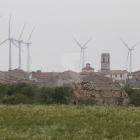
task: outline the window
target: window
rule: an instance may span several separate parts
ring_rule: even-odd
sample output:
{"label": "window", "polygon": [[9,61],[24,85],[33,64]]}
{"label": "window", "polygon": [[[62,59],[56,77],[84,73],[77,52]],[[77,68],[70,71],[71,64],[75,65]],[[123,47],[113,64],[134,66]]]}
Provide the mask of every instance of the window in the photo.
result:
{"label": "window", "polygon": [[117,77],[117,75],[114,76]]}
{"label": "window", "polygon": [[106,83],[107,82],[110,80],[106,79]]}
{"label": "window", "polygon": [[103,62],[105,62],[105,58],[103,58]]}
{"label": "window", "polygon": [[122,78],[122,75],[119,76]]}

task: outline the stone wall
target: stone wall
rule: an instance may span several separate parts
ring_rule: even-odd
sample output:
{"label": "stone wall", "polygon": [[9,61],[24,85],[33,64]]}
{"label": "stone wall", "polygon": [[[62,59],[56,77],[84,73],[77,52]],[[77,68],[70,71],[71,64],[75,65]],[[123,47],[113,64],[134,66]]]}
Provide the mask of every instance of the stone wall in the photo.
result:
{"label": "stone wall", "polygon": [[75,104],[73,103],[79,104],[81,100],[86,99],[88,98],[97,100],[100,103],[106,105],[123,106],[128,106],[130,102],[129,96],[128,95],[121,87],[118,83],[97,83],[85,82],[81,82],[83,83],[74,84],[76,83],[71,83],[69,99],[70,99],[70,104]]}

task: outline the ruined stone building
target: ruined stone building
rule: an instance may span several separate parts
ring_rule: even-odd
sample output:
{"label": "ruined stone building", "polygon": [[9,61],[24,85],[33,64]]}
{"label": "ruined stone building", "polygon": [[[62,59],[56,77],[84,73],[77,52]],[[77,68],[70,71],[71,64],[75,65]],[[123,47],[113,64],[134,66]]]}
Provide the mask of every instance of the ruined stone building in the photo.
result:
{"label": "ruined stone building", "polygon": [[118,83],[95,83],[87,82],[84,82],[80,83],[71,83],[70,91],[69,100],[71,104],[80,104],[81,101],[85,99],[92,99],[96,100],[100,103],[106,105],[124,106],[128,106],[130,103],[130,99],[128,95]]}
{"label": "ruined stone building", "polygon": [[92,82],[105,83],[112,83],[113,81],[113,79],[111,78],[100,75],[90,75],[82,78],[82,82]]}

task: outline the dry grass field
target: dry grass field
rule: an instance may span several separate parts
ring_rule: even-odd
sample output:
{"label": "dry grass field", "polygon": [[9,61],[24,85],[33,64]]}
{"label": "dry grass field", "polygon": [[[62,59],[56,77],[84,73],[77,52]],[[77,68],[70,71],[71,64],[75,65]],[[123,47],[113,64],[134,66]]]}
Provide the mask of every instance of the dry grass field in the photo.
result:
{"label": "dry grass field", "polygon": [[0,105],[0,140],[140,140],[140,107],[123,107],[101,106],[86,106],[80,105],[82,106],[60,105]]}

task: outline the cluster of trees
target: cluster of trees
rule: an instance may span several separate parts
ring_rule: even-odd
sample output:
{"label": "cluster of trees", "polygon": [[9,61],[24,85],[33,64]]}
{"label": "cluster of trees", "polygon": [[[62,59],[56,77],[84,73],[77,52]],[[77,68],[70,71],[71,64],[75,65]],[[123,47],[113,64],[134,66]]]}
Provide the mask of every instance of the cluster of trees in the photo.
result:
{"label": "cluster of trees", "polygon": [[68,86],[65,85],[58,87],[53,88],[47,87],[38,88],[36,85],[34,85],[23,83],[19,83],[17,84],[6,85],[0,84],[0,103],[10,104],[27,103],[41,103],[48,104],[57,103],[64,104],[68,104],[68,98],[69,94],[68,91]]}
{"label": "cluster of trees", "polygon": [[125,87],[124,88],[125,92],[129,95],[130,99],[130,104],[132,104],[136,106],[140,106],[140,89],[132,89],[129,85]]}

